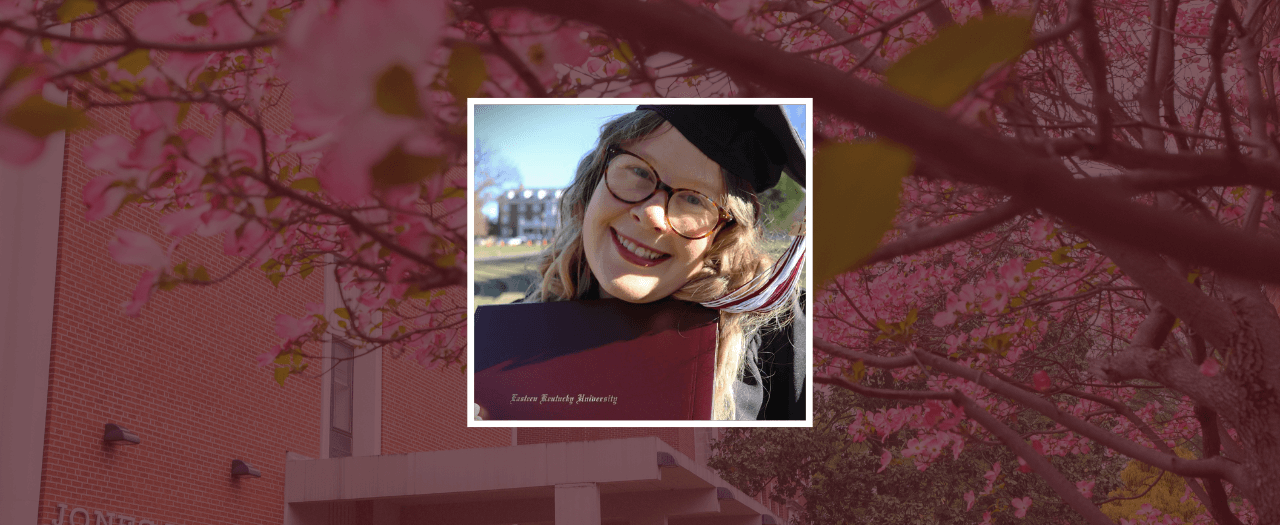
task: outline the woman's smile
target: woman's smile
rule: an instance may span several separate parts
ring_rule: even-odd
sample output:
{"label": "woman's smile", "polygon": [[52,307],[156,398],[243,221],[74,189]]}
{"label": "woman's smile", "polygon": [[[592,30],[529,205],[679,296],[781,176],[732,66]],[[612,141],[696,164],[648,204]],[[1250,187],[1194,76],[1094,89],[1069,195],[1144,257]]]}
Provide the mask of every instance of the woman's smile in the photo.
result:
{"label": "woman's smile", "polygon": [[619,233],[615,229],[610,228],[617,249],[622,258],[634,264],[644,267],[652,267],[671,259],[671,255],[657,250]]}

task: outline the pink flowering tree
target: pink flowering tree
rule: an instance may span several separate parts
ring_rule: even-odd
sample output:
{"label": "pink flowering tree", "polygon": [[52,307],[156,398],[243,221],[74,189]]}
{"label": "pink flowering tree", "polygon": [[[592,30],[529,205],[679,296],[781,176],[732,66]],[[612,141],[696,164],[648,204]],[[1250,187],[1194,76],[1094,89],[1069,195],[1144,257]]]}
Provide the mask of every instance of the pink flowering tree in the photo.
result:
{"label": "pink flowering tree", "polygon": [[[1012,469],[1034,473],[1079,522],[1108,523],[1095,480],[1062,468],[1063,457],[1101,452],[1120,461],[1136,460],[1186,479],[1187,498],[1202,504],[1201,523],[1280,522],[1280,318],[1265,291],[1280,280],[1273,190],[1280,189],[1276,127],[1277,17],[1270,2],[1049,0],[1026,5],[1000,0],[873,0],[864,2],[613,0],[378,0],[351,2],[262,0],[98,1],[0,1],[0,158],[15,164],[33,160],[53,131],[78,129],[104,118],[127,119],[128,133],[104,136],[84,151],[84,164],[100,173],[83,191],[90,221],[135,205],[157,210],[163,238],[122,230],[109,249],[119,263],[146,267],[125,313],[139,316],[151,295],[178,286],[208,286],[253,267],[276,283],[332,266],[345,306],[275,320],[282,344],[262,354],[282,378],[298,371],[305,344],[329,333],[410,352],[426,364],[461,360],[466,312],[453,294],[465,279],[465,98],[475,96],[793,96],[816,100],[815,241],[817,382],[893,403],[848,412],[847,440],[880,440],[878,469],[907,463],[922,471],[977,444],[999,443],[1018,459],[961,482],[974,520],[1015,522],[1035,513],[1040,495],[995,490]],[[183,250],[202,236],[216,239],[239,266],[217,274]],[[47,102],[38,93],[49,83],[69,93],[67,107]],[[1153,507],[1125,520],[1157,524],[1169,518]]]}

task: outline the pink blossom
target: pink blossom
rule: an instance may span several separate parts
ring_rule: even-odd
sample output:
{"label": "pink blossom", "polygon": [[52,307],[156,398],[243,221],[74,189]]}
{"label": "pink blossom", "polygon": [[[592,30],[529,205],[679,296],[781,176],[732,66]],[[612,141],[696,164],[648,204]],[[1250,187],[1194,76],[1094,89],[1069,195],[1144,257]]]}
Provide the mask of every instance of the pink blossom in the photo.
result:
{"label": "pink blossom", "polygon": [[[375,106],[375,83],[394,66],[403,67],[414,73],[426,63],[435,48],[444,18],[443,3],[437,0],[383,0],[345,3],[330,12],[318,3],[305,5],[296,16],[287,33],[280,63],[281,73],[293,81],[295,128],[310,136],[335,135],[316,174],[323,187],[335,198],[344,202],[361,202],[371,190],[370,169],[399,143],[410,140],[416,134],[429,134],[413,117],[389,114]],[[409,153],[424,154],[424,148],[418,147]],[[426,104],[426,97],[419,97],[420,104]]]}
{"label": "pink blossom", "polygon": [[940,327],[945,327],[954,323],[957,319],[956,314],[950,310],[943,310],[935,315],[933,321],[934,325]]}
{"label": "pink blossom", "polygon": [[180,87],[185,87],[189,84],[192,74],[202,70],[213,55],[209,54],[198,54],[190,53],[170,52],[164,62],[159,67],[160,71],[176,80]]}
{"label": "pink blossom", "polygon": [[[233,42],[247,40],[253,36],[255,28],[245,22],[231,5],[223,5],[213,10],[208,16],[208,25],[213,31],[213,42]],[[253,16],[246,12],[249,24],[256,24],[267,2],[261,1],[252,3],[260,8],[254,10],[258,16]]]}
{"label": "pink blossom", "polygon": [[372,188],[372,180],[369,175],[371,169],[390,152],[398,140],[413,131],[416,125],[412,119],[387,115],[379,112],[370,111],[352,117],[343,124],[342,140],[327,151],[316,171],[316,175],[324,189],[332,196],[342,202],[359,202],[368,196]]}
{"label": "pink blossom", "polygon": [[976,500],[975,493],[971,490],[965,493],[963,497],[967,504],[966,511],[971,510]]}
{"label": "pink blossom", "polygon": [[144,272],[135,288],[130,300],[122,304],[126,315],[132,317],[136,317],[140,315],[141,310],[149,300],[152,292],[160,277],[160,271],[153,269]]}
{"label": "pink blossom", "polygon": [[279,355],[283,350],[283,345],[274,345],[265,352],[256,356],[255,360],[259,366],[265,367],[272,363]]}
{"label": "pink blossom", "polygon": [[[1082,480],[1075,483],[1077,488],[1085,498],[1092,498],[1093,494],[1092,492],[1095,482],[1091,480]],[[1189,485],[1188,487],[1188,494],[1189,492]]]}
{"label": "pink blossom", "polygon": [[1206,376],[1211,377],[1215,376],[1220,372],[1221,367],[1217,360],[1212,356],[1207,356],[1200,366],[1199,369],[1200,373]]}
{"label": "pink blossom", "polygon": [[989,494],[993,489],[995,483],[1001,472],[1001,466],[999,462],[995,462],[990,470],[985,473],[983,477],[987,480],[987,485],[982,494]]}
{"label": "pink blossom", "polygon": [[[134,105],[130,110],[130,124],[132,128],[147,133],[158,129],[173,130],[176,126],[176,121],[179,110],[178,103],[163,101]],[[168,94],[167,84],[162,80],[158,79],[149,83],[155,86],[151,94],[161,96]]]}
{"label": "pink blossom", "polygon": [[887,448],[883,450],[880,460],[880,467],[877,471],[877,473],[881,472],[887,468],[890,463],[892,459],[892,454]]}
{"label": "pink blossom", "polygon": [[126,188],[116,185],[116,178],[112,175],[102,175],[91,180],[85,187],[82,194],[83,200],[87,208],[86,219],[93,221],[103,218],[115,212],[118,208],[127,194]]}
{"label": "pink blossom", "polygon": [[260,168],[261,158],[261,146],[257,132],[253,129],[239,124],[233,124],[223,129],[223,146],[229,162],[254,169]]}
{"label": "pink blossom", "polygon": [[1046,240],[1051,237],[1054,228],[1052,220],[1048,218],[1041,218],[1031,223],[1029,230],[1029,235],[1032,240],[1039,241]]}
{"label": "pink blossom", "polygon": [[6,125],[0,122],[0,160],[17,165],[27,164],[35,160],[43,153],[46,139],[33,136],[23,131]]}
{"label": "pink blossom", "polygon": [[156,270],[162,269],[168,266],[169,262],[168,254],[150,237],[142,233],[121,229],[116,232],[116,237],[108,245],[109,254],[119,263],[129,265],[141,265]]}
{"label": "pink blossom", "polygon": [[1033,374],[1032,380],[1033,382],[1033,386],[1037,391],[1044,392],[1048,391],[1052,386],[1050,378],[1047,372],[1043,370],[1039,370]]}
{"label": "pink blossom", "polygon": [[126,139],[117,135],[108,135],[99,138],[82,150],[82,157],[85,165],[91,169],[104,170],[118,170],[127,161],[129,152],[133,145]]}
{"label": "pink blossom", "polygon": [[149,3],[134,16],[133,26],[136,35],[142,40],[159,42],[182,41],[192,40],[202,32],[201,28],[190,23],[188,18],[191,13],[184,10],[177,3],[165,2]]}
{"label": "pink blossom", "polygon": [[1020,292],[1025,289],[1028,283],[1024,274],[1025,264],[1021,259],[1015,258],[1002,265],[999,272],[1000,283],[1011,293],[1015,293]]}
{"label": "pink blossom", "polygon": [[746,15],[756,2],[752,0],[721,0],[714,5],[714,9],[718,14],[726,19],[735,20],[740,18]]}
{"label": "pink blossom", "polygon": [[180,237],[185,236],[195,231],[202,225],[201,216],[211,208],[210,204],[206,203],[198,206],[184,209],[171,213],[159,219],[158,223],[166,234],[176,237]]}
{"label": "pink blossom", "polygon": [[307,316],[300,320],[292,317],[286,314],[279,314],[275,320],[275,331],[278,336],[289,341],[292,341],[310,332],[316,323],[316,319],[310,316]]}
{"label": "pink blossom", "polygon": [[237,234],[228,233],[224,238],[224,251],[227,255],[251,257],[257,253],[261,255],[260,249],[266,241],[274,232],[267,230],[259,221],[248,221],[243,226],[241,233]]}
{"label": "pink blossom", "polygon": [[318,315],[323,317],[326,312],[325,305],[322,303],[315,302],[305,305],[305,310],[308,315]]}
{"label": "pink blossom", "polygon": [[505,39],[514,52],[537,74],[544,84],[553,83],[560,75],[556,66],[563,64],[572,67],[582,65],[591,55],[589,45],[584,38],[585,30],[579,25],[566,25],[557,29],[557,22],[550,18],[536,15],[520,10],[498,10],[491,13],[491,23],[510,36]]}
{"label": "pink blossom", "polygon": [[244,223],[244,218],[225,209],[215,209],[202,214],[201,218],[202,224],[194,231],[199,235],[205,237],[213,236],[227,231],[236,228]]}
{"label": "pink blossom", "polygon": [[998,315],[1004,311],[1009,301],[1009,295],[1004,287],[988,284],[978,288],[986,297],[981,304],[982,313],[993,316]]}
{"label": "pink blossom", "polygon": [[1015,516],[1019,518],[1025,517],[1028,509],[1029,509],[1032,503],[1032,499],[1029,497],[1024,497],[1022,498],[1015,498],[1011,499],[1011,504],[1015,511]]}

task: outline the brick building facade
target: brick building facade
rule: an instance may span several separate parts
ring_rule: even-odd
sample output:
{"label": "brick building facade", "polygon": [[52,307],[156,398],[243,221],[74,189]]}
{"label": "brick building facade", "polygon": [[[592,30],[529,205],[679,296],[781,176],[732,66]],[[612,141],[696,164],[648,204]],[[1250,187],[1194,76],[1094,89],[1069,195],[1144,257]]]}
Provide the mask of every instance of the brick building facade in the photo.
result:
{"label": "brick building facade", "polygon": [[[269,321],[279,314],[301,315],[306,303],[336,300],[322,278],[285,280],[277,289],[257,272],[245,272],[215,286],[159,293],[137,319],[123,316],[120,303],[129,297],[141,270],[116,264],[105,249],[117,229],[139,230],[163,239],[148,211],[133,209],[97,222],[86,222],[80,195],[92,175],[80,161],[80,150],[104,133],[126,133],[124,117],[107,115],[93,131],[52,135],[44,158],[27,167],[0,166],[0,201],[0,393],[0,523],[52,525],[340,524],[529,523],[759,524],[776,522],[765,506],[724,483],[704,466],[712,430],[689,428],[522,428],[467,428],[465,376],[456,368],[425,370],[413,361],[371,354],[355,359],[350,374],[350,458],[331,458],[335,396],[332,376],[292,379],[281,388],[253,358],[277,341]],[[188,255],[230,268],[217,238],[185,245]],[[104,441],[104,426],[112,422],[140,437],[140,445],[115,444]],[[234,459],[256,468],[261,477],[232,476]]]}
{"label": "brick building facade", "polygon": [[498,228],[497,235],[503,237],[519,237],[529,240],[539,241],[550,238],[558,224],[559,216],[559,200],[564,190],[554,188],[532,189],[521,188],[503,193],[498,199]]}

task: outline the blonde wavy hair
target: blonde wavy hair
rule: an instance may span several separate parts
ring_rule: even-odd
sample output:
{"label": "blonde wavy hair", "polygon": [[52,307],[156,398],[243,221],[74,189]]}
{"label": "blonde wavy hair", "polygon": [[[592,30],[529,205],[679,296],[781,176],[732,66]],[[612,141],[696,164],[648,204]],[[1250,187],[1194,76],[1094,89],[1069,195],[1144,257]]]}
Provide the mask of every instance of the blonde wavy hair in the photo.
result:
{"label": "blonde wavy hair", "polygon": [[[626,146],[661,131],[666,121],[655,112],[643,110],[623,115],[605,124],[595,148],[580,161],[573,181],[560,200],[560,222],[548,249],[542,253],[538,269],[541,281],[534,295],[543,302],[582,299],[596,284],[586,259],[581,234],[586,207],[602,180],[606,148],[612,145]],[[693,302],[703,302],[718,298],[750,281],[759,274],[769,271],[772,261],[761,250],[762,221],[757,200],[749,183],[722,170],[727,194],[724,205],[735,219],[719,230],[705,256],[701,271],[671,296],[677,299]],[[721,312],[716,359],[713,400],[713,419],[734,419],[736,415],[733,385],[743,371],[748,338],[764,327],[785,322],[789,310],[784,308],[777,312],[741,314]]]}

